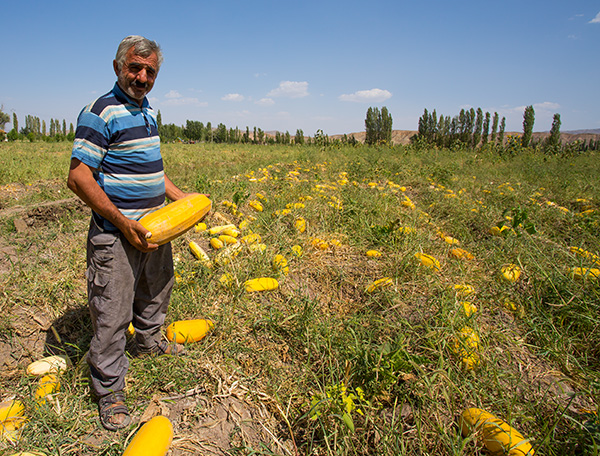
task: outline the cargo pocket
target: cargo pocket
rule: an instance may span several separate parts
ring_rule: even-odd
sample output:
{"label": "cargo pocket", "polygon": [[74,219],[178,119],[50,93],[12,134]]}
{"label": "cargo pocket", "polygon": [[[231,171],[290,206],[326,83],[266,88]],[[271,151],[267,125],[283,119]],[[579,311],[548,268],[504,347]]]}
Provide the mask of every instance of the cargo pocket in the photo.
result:
{"label": "cargo pocket", "polygon": [[117,239],[118,235],[117,233],[102,232],[98,232],[89,237],[88,253],[89,255],[88,259],[90,265],[94,265],[98,269],[109,268],[111,260],[114,258],[114,245]]}
{"label": "cargo pocket", "polygon": [[110,298],[110,283],[113,272],[115,260],[114,257],[114,246],[118,235],[111,233],[98,233],[89,237],[88,254],[88,266],[85,273],[88,287],[88,297],[91,308],[100,308],[102,302]]}

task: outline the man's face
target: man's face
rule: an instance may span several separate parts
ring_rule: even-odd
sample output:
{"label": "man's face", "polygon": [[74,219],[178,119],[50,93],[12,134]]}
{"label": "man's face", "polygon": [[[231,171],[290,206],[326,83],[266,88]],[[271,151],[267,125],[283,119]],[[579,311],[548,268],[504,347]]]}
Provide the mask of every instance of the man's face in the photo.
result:
{"label": "man's face", "polygon": [[153,86],[158,72],[158,58],[154,52],[149,57],[144,57],[134,54],[134,48],[132,47],[127,51],[125,62],[119,70],[116,60],[113,63],[114,71],[118,78],[118,85],[125,93],[141,105],[145,96],[149,93]]}

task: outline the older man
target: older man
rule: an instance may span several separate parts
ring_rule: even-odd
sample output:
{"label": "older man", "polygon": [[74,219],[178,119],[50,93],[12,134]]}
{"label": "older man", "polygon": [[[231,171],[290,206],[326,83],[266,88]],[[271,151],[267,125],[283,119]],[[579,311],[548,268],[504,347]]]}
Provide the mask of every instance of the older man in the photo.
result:
{"label": "older man", "polygon": [[123,391],[129,363],[125,351],[127,326],[132,321],[139,354],[172,355],[182,353],[184,347],[161,340],[160,329],[164,322],[173,284],[174,271],[170,243],[160,246],[146,242],[147,230],[137,221],[144,215],[162,206],[166,199],[177,200],[187,195],[173,184],[164,173],[156,117],[145,98],[153,86],[163,60],[161,49],[157,43],[140,36],[129,36],[120,43],[113,65],[117,80],[112,90],[85,107],[79,115],[67,185],[93,210],[87,244],[87,262],[88,300],[94,332],[87,358],[91,373],[91,383],[98,400],[101,424],[108,430],[121,429],[131,423]]}

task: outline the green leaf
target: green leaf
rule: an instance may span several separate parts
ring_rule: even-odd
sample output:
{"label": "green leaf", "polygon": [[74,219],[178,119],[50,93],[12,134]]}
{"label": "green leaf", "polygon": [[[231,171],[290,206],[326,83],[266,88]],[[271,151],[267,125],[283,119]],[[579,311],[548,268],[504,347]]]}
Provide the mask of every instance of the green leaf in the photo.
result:
{"label": "green leaf", "polygon": [[352,432],[354,432],[355,429],[353,421],[351,417],[348,413],[344,413],[342,416],[342,420],[348,429]]}

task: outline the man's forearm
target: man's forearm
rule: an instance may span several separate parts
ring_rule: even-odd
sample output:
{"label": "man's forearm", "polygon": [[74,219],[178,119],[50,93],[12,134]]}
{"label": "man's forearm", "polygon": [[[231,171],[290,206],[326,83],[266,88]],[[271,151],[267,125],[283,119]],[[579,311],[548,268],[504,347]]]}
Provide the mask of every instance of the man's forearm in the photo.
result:
{"label": "man's forearm", "polygon": [[175,201],[182,198],[186,196],[187,194],[181,190],[168,178],[166,174],[164,175],[165,185],[165,191],[166,197],[172,201]]}
{"label": "man's forearm", "polygon": [[67,184],[70,189],[85,203],[94,211],[121,230],[123,230],[128,220],[118,209],[96,182],[89,167],[78,161],[73,161],[71,167]]}

